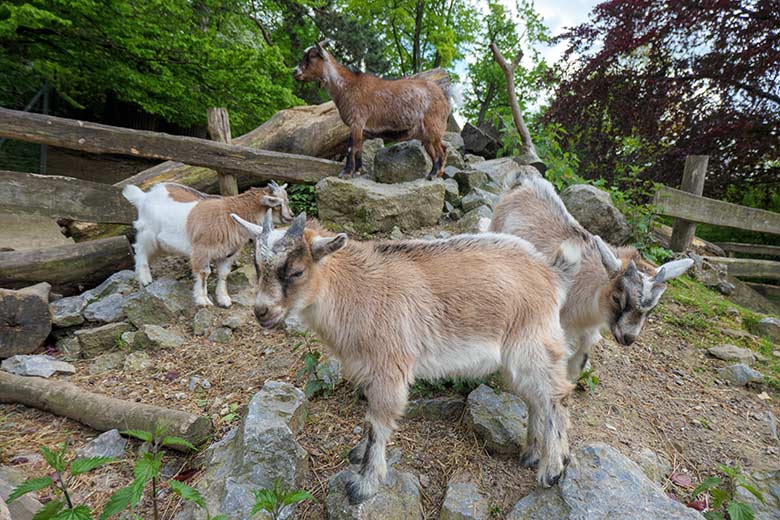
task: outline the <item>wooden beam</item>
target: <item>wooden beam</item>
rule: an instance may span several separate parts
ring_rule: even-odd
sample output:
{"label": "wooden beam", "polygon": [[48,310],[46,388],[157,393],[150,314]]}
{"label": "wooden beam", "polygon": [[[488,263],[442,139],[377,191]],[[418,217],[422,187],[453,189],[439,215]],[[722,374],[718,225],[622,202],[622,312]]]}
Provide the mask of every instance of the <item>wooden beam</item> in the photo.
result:
{"label": "wooden beam", "polygon": [[0,108],[0,136],[20,140],[97,153],[119,154],[163,160],[179,161],[192,165],[210,168],[233,174],[250,174],[259,181],[276,180],[287,182],[300,182],[314,183],[325,177],[337,174],[341,168],[340,163],[304,156],[256,149],[182,136],[123,128]]}
{"label": "wooden beam", "polygon": [[0,171],[0,207],[11,212],[23,212],[42,216],[92,222],[130,224],[135,218],[135,209],[121,194],[121,189],[114,186],[65,177],[6,171]]}
{"label": "wooden beam", "polygon": [[740,278],[751,278],[775,280],[780,280],[780,262],[767,260],[705,256],[704,259],[713,263],[717,263],[727,267],[729,275]]}
{"label": "wooden beam", "polygon": [[[209,108],[207,112],[208,128],[209,134],[212,140],[229,144],[231,143],[231,132],[229,120],[229,115],[226,108]],[[217,172],[219,177],[219,187],[221,196],[231,196],[238,195],[238,187],[236,177],[229,173]]]}
{"label": "wooden beam", "polygon": [[[681,186],[681,190],[698,196],[702,195],[706,176],[706,172],[709,156],[690,155],[686,159]],[[690,221],[683,219],[676,219],[673,226],[673,230],[670,242],[670,247],[673,251],[680,252],[686,251],[690,246],[695,234],[696,224]]]}
{"label": "wooden beam", "polygon": [[663,215],[686,219],[690,221],[766,233],[780,234],[780,213],[776,213],[702,197],[664,186],[655,193],[654,204],[658,212]]}
{"label": "wooden beam", "polygon": [[749,282],[748,285],[754,290],[765,297],[771,300],[780,300],[780,286],[776,285],[765,284],[759,283]]}
{"label": "wooden beam", "polygon": [[757,255],[775,256],[780,257],[780,246],[776,246],[760,244],[751,244],[728,242],[724,242],[720,243],[715,243],[726,252],[732,253],[739,253]]}
{"label": "wooden beam", "polygon": [[129,242],[125,236],[120,236],[42,249],[6,252],[0,252],[0,287],[16,289],[45,281],[51,283],[53,291],[63,294],[72,294],[96,285],[115,272],[132,267],[132,256]]}

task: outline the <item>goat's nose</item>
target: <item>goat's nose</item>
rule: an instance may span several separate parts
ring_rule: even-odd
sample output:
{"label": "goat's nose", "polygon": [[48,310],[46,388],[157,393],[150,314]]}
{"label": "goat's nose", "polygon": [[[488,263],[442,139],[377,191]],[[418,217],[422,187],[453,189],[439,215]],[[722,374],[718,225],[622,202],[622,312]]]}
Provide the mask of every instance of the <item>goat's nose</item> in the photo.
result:
{"label": "goat's nose", "polygon": [[268,307],[266,306],[255,306],[254,311],[254,313],[259,322],[260,321],[261,321],[267,316],[268,312]]}

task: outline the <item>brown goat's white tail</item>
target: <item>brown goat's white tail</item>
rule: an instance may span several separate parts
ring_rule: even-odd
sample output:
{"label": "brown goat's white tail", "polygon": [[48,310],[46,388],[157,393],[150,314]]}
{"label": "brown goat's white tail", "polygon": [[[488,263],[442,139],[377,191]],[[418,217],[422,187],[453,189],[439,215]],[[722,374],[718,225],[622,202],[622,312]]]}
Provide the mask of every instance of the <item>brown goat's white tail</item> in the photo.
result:
{"label": "brown goat's white tail", "polygon": [[551,266],[558,277],[560,286],[564,293],[568,293],[574,279],[580,269],[582,257],[582,251],[576,241],[572,240],[567,240],[561,243],[551,262]]}

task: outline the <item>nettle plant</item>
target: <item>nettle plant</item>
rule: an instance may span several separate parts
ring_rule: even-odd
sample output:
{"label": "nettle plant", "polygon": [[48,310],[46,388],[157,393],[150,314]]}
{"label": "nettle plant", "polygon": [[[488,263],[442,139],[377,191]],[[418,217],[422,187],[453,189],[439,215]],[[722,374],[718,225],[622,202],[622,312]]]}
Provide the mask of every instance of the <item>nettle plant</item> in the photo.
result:
{"label": "nettle plant", "polygon": [[712,499],[703,504],[709,509],[702,514],[709,520],[751,520],[755,519],[755,513],[750,505],[735,499],[735,494],[738,488],[742,488],[754,496],[762,503],[764,503],[763,494],[750,483],[740,469],[718,464],[718,469],[723,476],[712,476],[704,479],[692,493],[694,499],[702,495],[708,495]]}
{"label": "nettle plant", "polygon": [[304,391],[308,399],[320,394],[328,398],[334,389],[334,384],[326,380],[318,374],[317,369],[322,357],[321,353],[318,349],[320,342],[309,330],[298,334],[298,339],[293,346],[292,353],[302,349],[305,350],[301,356],[304,366],[298,371],[298,377],[306,380]]}

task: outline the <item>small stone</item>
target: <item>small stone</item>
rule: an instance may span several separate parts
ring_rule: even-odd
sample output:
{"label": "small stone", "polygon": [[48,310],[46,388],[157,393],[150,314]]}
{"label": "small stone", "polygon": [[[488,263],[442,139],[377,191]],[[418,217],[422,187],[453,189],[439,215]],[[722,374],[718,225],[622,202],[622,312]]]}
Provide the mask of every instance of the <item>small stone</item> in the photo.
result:
{"label": "small stone", "polygon": [[102,352],[112,350],[117,347],[123,333],[133,330],[128,323],[121,322],[107,324],[99,327],[88,329],[82,329],[75,332],[74,335],[80,341],[82,357],[91,357]]}
{"label": "small stone", "polygon": [[431,171],[432,162],[419,140],[410,140],[401,142],[381,149],[377,153],[374,160],[374,179],[382,183],[401,183],[423,178]]}
{"label": "small stone", "polygon": [[452,234],[446,231],[442,230],[437,233],[436,236],[439,239],[447,239],[451,237],[453,235]]}
{"label": "small stone", "polygon": [[458,183],[455,179],[451,178],[444,179],[445,193],[445,201],[450,203],[454,205],[458,204],[460,200],[460,191]]}
{"label": "small stone", "polygon": [[398,226],[394,226],[389,235],[390,240],[402,240],[406,237],[405,236]]}
{"label": "small stone", "polygon": [[724,344],[707,349],[709,354],[719,359],[727,361],[736,361],[747,364],[755,361],[756,357],[752,351],[748,349],[735,346],[731,344]]}
{"label": "small stone", "polygon": [[468,212],[480,206],[487,206],[492,210],[498,202],[498,196],[479,188],[474,188],[461,200],[461,204],[463,211]]}
{"label": "small stone", "polygon": [[467,152],[464,156],[464,160],[466,161],[467,165],[473,165],[482,162],[486,161],[485,157],[468,153]]}
{"label": "small stone", "polygon": [[128,348],[132,348],[134,346],[135,342],[136,331],[128,331],[120,334],[120,341],[122,345]]}
{"label": "small stone", "polygon": [[231,339],[232,335],[232,330],[226,327],[220,327],[216,329],[209,335],[208,340],[212,342],[219,343],[226,343]]}
{"label": "small stone", "polygon": [[78,295],[59,299],[51,303],[50,307],[52,314],[52,324],[59,327],[68,327],[78,325],[84,322],[84,318],[81,313],[86,307],[88,302],[82,295]]}
{"label": "small stone", "polygon": [[90,303],[114,293],[128,294],[135,290],[136,286],[135,276],[133,270],[123,270],[109,276],[106,280],[96,287],[85,292],[81,295]]}
{"label": "small stone", "polygon": [[476,484],[472,482],[464,481],[451,481],[448,486],[440,514],[440,520],[482,520],[487,518],[489,505],[487,499],[480,493]]}
{"label": "small stone", "polygon": [[93,375],[117,368],[123,365],[125,358],[125,354],[121,352],[112,352],[103,354],[95,358],[91,363],[89,367],[89,373]]}
{"label": "small stone", "polygon": [[376,155],[384,146],[384,142],[380,137],[375,139],[369,139],[364,141],[362,148],[362,169],[363,175],[369,178],[373,178],[375,171],[374,167]]}
{"label": "small stone", "polygon": [[184,338],[176,333],[165,329],[157,325],[143,325],[136,334],[135,341],[135,346],[139,348],[150,349],[161,349],[178,347],[184,343]]}
{"label": "small stone", "polygon": [[362,434],[363,430],[364,429],[360,426],[355,426],[357,427],[353,428],[353,434],[358,435]]}
{"label": "small stone", "polygon": [[198,336],[205,336],[214,324],[217,318],[217,316],[211,308],[205,307],[198,310],[193,317],[192,323],[193,335]]}
{"label": "small stone", "polygon": [[331,520],[397,520],[422,519],[421,508],[421,496],[418,479],[409,473],[405,473],[390,469],[386,481],[380,485],[377,493],[356,506],[350,505],[345,490],[345,486],[351,474],[350,470],[342,471],[329,480],[326,501],[327,518]]}
{"label": "small stone", "polygon": [[192,392],[196,390],[199,387],[203,389],[207,390],[211,388],[211,384],[208,379],[203,378],[197,375],[192,375],[188,383],[188,390]]}
{"label": "small stone", "polygon": [[117,429],[113,429],[103,433],[88,443],[83,447],[76,451],[78,458],[99,457],[123,457],[128,440],[122,437]]}
{"label": "small stone", "polygon": [[612,202],[609,193],[591,185],[578,184],[570,186],[561,193],[561,198],[569,212],[583,227],[592,233],[600,236],[606,241],[615,245],[622,245],[630,239],[632,230],[625,218]]}
{"label": "small stone", "polygon": [[82,313],[85,319],[92,322],[105,323],[111,323],[121,321],[125,318],[124,304],[127,297],[119,293],[113,293],[99,300],[92,302],[86,307]]}
{"label": "small stone", "polygon": [[123,367],[125,371],[130,372],[145,370],[150,368],[153,366],[153,362],[147,353],[142,351],[136,351],[128,354],[124,361]]}
{"label": "small stone", "polygon": [[337,358],[328,358],[317,365],[316,370],[316,374],[319,380],[330,386],[332,388],[336,386],[342,379],[341,370],[341,364]]}
{"label": "small stone", "polygon": [[246,324],[248,316],[242,312],[236,312],[234,311],[223,319],[222,326],[226,327],[232,330],[236,330],[240,328]]}
{"label": "small stone", "polygon": [[144,290],[135,294],[131,295],[125,300],[124,309],[128,319],[135,327],[140,328],[144,325],[148,324],[155,325],[162,325],[174,321],[175,317],[166,304],[162,299]]}
{"label": "small stone", "polygon": [[191,316],[195,311],[196,307],[193,305],[192,290],[190,282],[183,280],[176,280],[169,278],[158,278],[143,289],[145,293],[162,301],[171,314],[175,315],[180,314],[187,314]]}
{"label": "small stone", "polygon": [[481,226],[485,219],[488,221],[492,218],[492,210],[486,206],[480,206],[470,211],[462,216],[458,223],[459,230],[464,233],[477,233],[481,232]]}
{"label": "small stone", "polygon": [[34,376],[48,378],[57,372],[62,373],[71,374],[75,373],[75,367],[69,363],[57,359],[48,355],[16,355],[2,361],[2,369],[10,373],[22,376]]}
{"label": "small stone", "polygon": [[63,359],[70,361],[78,359],[81,353],[81,346],[77,337],[71,336],[67,336],[57,341],[56,346],[58,351],[63,354]]}
{"label": "small stone", "polygon": [[453,177],[458,184],[459,188],[459,193],[467,194],[473,189],[488,181],[487,175],[483,172],[474,170],[459,170]]}
{"label": "small stone", "polygon": [[780,319],[772,317],[766,317],[761,319],[751,327],[752,332],[760,336],[762,336],[777,344],[780,344]]}
{"label": "small stone", "polygon": [[742,362],[725,368],[719,368],[717,370],[721,378],[734,385],[740,386],[744,386],[750,383],[759,383],[763,382],[763,374],[751,368]]}
{"label": "small stone", "polygon": [[513,394],[505,392],[496,393],[493,389],[483,384],[468,395],[465,419],[475,434],[490,452],[497,455],[512,456],[518,456],[526,440],[527,418],[527,411],[524,401]]}

